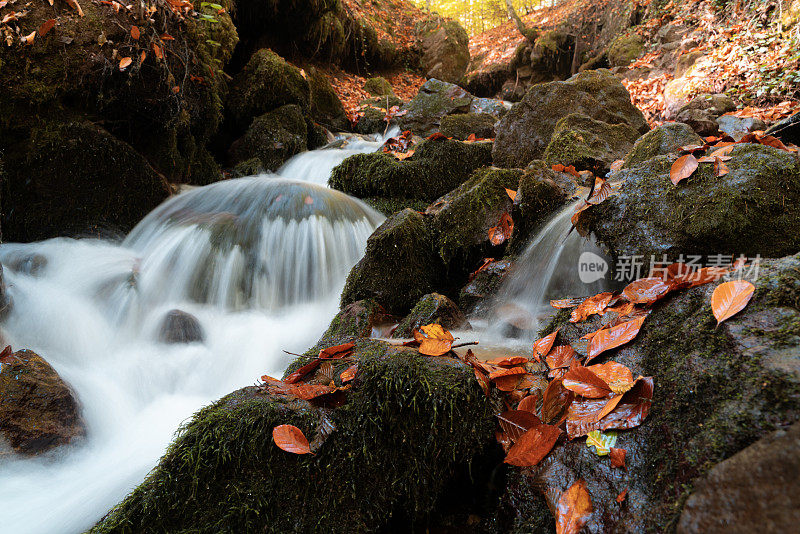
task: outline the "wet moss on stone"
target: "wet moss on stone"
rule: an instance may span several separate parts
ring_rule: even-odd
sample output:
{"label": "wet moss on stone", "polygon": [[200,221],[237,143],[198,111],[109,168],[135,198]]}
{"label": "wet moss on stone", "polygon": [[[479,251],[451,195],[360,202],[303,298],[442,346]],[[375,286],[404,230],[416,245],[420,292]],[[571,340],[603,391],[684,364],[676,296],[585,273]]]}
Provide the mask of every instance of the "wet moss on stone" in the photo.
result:
{"label": "wet moss on stone", "polygon": [[378,77],[369,78],[364,84],[364,90],[373,96],[396,96],[390,83],[383,77],[378,76]]}
{"label": "wet moss on stone", "polygon": [[641,36],[635,33],[630,33],[621,36],[614,40],[608,48],[606,54],[609,62],[612,67],[623,67],[627,66],[644,52],[644,41]]}
{"label": "wet moss on stone", "polygon": [[346,131],[351,127],[343,106],[337,95],[331,85],[326,76],[313,66],[306,70],[310,89],[310,115],[315,121],[333,131]]}
{"label": "wet moss on stone", "polygon": [[487,139],[494,138],[495,133],[494,126],[497,121],[495,117],[486,113],[471,113],[467,114],[456,114],[447,116],[442,119],[440,127],[440,132],[445,136],[460,140],[466,140],[472,133],[477,138]]}
{"label": "wet moss on stone", "polygon": [[611,124],[595,120],[588,116],[576,113],[568,115],[557,122],[552,136],[543,154],[543,159],[550,165],[561,164],[566,166],[573,165],[579,170],[590,170],[598,175],[605,175],[613,162],[624,157],[630,151],[640,134],[625,123]]}
{"label": "wet moss on stone", "polygon": [[655,128],[642,136],[635,142],[633,147],[624,160],[624,168],[635,166],[657,156],[680,152],[681,146],[694,145],[704,145],[704,140],[693,131],[691,127],[683,123],[667,123]]}
{"label": "wet moss on stone", "polygon": [[306,122],[301,108],[296,105],[286,105],[255,118],[244,136],[234,142],[230,150],[231,159],[235,163],[241,162],[257,158],[266,170],[275,171],[290,157],[306,149],[308,144]]}

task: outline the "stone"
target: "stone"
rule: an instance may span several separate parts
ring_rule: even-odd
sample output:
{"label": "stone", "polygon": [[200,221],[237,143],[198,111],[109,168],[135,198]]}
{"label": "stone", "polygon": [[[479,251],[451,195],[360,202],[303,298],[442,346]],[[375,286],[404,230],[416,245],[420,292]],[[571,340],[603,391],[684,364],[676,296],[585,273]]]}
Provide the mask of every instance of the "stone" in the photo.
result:
{"label": "stone", "polygon": [[423,72],[426,78],[435,78],[446,82],[457,83],[463,78],[469,65],[470,55],[468,45],[469,38],[467,33],[456,20],[448,19],[443,19],[437,16],[422,21],[416,25],[416,32],[419,37],[423,54],[420,63]]}
{"label": "stone", "polygon": [[443,295],[436,293],[432,293],[422,297],[407,316],[400,322],[392,335],[395,338],[412,338],[414,330],[419,330],[422,326],[435,323],[450,331],[467,329],[471,328],[467,319],[455,302]]}
{"label": "stone", "polygon": [[193,315],[177,309],[168,311],[161,324],[158,335],[158,341],[168,344],[201,343],[205,340],[205,333],[197,318]]}
{"label": "stone", "polygon": [[400,120],[401,130],[410,130],[424,138],[438,131],[441,121],[445,116],[457,113],[468,113],[474,97],[456,85],[433,78],[427,81],[420,89],[418,93],[404,108],[407,112]]}
{"label": "stone", "polygon": [[637,33],[624,35],[614,40],[608,48],[606,52],[609,64],[613,67],[623,67],[627,66],[644,52],[644,40]]}
{"label": "stone", "polygon": [[796,145],[800,145],[800,112],[799,112],[771,126],[766,132],[768,135],[772,135],[777,137],[785,143],[791,143]]}
{"label": "stone", "polygon": [[[254,119],[244,135],[233,143],[229,151],[230,160],[234,165],[256,159],[260,162],[260,167],[270,171],[275,171],[292,156],[306,150],[308,146],[308,132],[306,122],[301,108],[291,103],[266,113]],[[248,165],[254,167],[259,167],[253,162]]]}
{"label": "stone", "polygon": [[344,131],[350,129],[350,122],[339,98],[330,83],[326,75],[314,67],[311,67],[306,71],[310,89],[310,115],[315,122],[333,131]]}
{"label": "stone", "polygon": [[707,110],[701,109],[692,108],[680,110],[675,119],[677,121],[688,125],[701,136],[716,136],[719,132],[719,127],[715,117],[712,113]]}
{"label": "stone", "polygon": [[458,305],[470,316],[476,315],[480,316],[489,311],[491,299],[496,295],[513,265],[511,260],[499,260],[490,263],[463,286],[458,295]]}
{"label": "stone", "polygon": [[624,160],[624,168],[633,167],[657,156],[680,152],[681,146],[696,145],[705,145],[704,141],[689,125],[682,123],[670,122],[657,127],[642,136],[634,143],[633,147]]}
{"label": "stone", "polygon": [[767,129],[766,124],[761,119],[748,117],[742,118],[732,115],[724,115],[716,119],[720,131],[725,134],[731,136],[734,140],[738,141],[747,134],[754,131],[763,131]]}
{"label": "stone", "polygon": [[456,114],[447,116],[442,119],[440,127],[440,131],[445,136],[460,140],[466,140],[472,133],[476,138],[483,139],[494,138],[495,134],[494,126],[497,120],[491,115],[484,113],[475,114],[470,113],[468,114]]}
{"label": "stone", "polygon": [[392,85],[383,77],[378,76],[378,77],[369,78],[364,84],[364,90],[374,97],[377,96],[395,96]]}

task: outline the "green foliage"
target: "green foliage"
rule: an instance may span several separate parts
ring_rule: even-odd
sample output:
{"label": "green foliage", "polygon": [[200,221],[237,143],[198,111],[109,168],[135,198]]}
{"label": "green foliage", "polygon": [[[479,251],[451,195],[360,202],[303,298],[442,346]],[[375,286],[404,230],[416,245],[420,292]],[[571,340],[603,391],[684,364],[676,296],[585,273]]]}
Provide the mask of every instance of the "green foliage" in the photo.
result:
{"label": "green foliage", "polygon": [[[466,2],[462,0],[413,0],[416,5],[422,9],[429,5],[432,12],[458,21],[467,31],[472,36],[509,21],[504,0],[471,0]],[[523,16],[537,9],[550,6],[553,2],[546,0],[511,0],[514,7],[519,15]]]}

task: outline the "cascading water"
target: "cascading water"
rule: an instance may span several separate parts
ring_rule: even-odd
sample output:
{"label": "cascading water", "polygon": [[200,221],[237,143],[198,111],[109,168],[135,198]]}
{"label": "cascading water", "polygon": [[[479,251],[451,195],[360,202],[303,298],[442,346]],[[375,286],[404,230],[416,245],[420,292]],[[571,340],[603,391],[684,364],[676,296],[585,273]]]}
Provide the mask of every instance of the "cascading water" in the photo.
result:
{"label": "cascading water", "polygon": [[[269,175],[226,181],[190,191],[169,200],[145,218],[121,244],[97,240],[54,239],[34,244],[2,244],[0,254],[13,307],[2,326],[1,337],[15,348],[29,348],[42,355],[75,390],[87,427],[86,439],[35,458],[0,456],[0,533],[82,533],[134,488],[153,467],[181,422],[202,406],[239,387],[253,384],[261,374],[279,375],[290,359],[282,350],[303,351],[315,342],[335,312],[346,273],[363,253],[366,240],[383,217],[356,199],[311,182],[326,182],[333,164],[351,153],[336,149],[303,153],[291,162],[293,178],[304,172],[305,182]],[[169,345],[156,341],[165,313],[176,308],[196,316],[204,333],[204,342]]]}

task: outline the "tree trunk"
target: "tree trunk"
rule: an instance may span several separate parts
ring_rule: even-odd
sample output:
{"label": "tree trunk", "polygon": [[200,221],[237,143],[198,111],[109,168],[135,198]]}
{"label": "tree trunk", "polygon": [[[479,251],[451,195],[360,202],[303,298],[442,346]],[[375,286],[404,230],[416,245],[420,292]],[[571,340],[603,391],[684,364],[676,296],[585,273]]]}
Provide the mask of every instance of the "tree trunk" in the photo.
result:
{"label": "tree trunk", "polygon": [[524,23],[517,13],[512,3],[512,0],[505,0],[506,11],[509,17],[514,21],[519,32],[527,39],[532,42],[538,37],[538,33],[535,30],[526,28]]}

